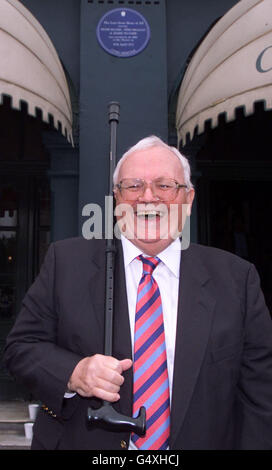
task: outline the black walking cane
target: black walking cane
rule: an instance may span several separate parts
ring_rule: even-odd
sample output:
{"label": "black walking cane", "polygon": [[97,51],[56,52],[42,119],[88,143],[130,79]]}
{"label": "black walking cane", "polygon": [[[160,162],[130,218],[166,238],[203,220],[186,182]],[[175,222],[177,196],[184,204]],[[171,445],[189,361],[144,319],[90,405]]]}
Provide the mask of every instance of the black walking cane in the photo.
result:
{"label": "black walking cane", "polygon": [[[146,411],[144,407],[141,407],[137,418],[126,416],[119,413],[115,410],[110,402],[103,400],[102,405],[99,409],[88,408],[87,415],[88,422],[105,428],[109,430],[124,431],[133,432],[141,436],[145,434],[146,430]],[[114,262],[116,250],[113,237],[107,237],[106,246],[106,282],[105,315],[105,327],[104,350],[104,355],[112,356],[113,322],[114,279]],[[110,161],[109,184],[109,195],[113,196],[113,173],[115,168],[116,156],[116,133],[119,120],[119,103],[110,101],[109,106],[110,142]]]}

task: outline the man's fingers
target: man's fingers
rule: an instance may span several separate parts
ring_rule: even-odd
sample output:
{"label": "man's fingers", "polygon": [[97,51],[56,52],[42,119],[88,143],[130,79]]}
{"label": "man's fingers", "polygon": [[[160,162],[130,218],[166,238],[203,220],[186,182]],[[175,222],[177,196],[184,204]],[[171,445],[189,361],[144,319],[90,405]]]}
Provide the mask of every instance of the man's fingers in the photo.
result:
{"label": "man's fingers", "polygon": [[78,394],[84,397],[92,397],[94,396],[102,400],[105,400],[111,402],[115,402],[119,400],[121,396],[117,393],[112,393],[98,387],[95,387],[91,389],[82,388],[78,388],[77,391]]}
{"label": "man's fingers", "polygon": [[99,388],[111,393],[119,393],[120,387],[120,385],[118,385],[112,382],[105,380],[102,378],[98,378],[96,382],[95,388]]}
{"label": "man's fingers", "polygon": [[[111,402],[119,401],[120,397],[119,393],[120,387],[124,383],[124,378],[121,374],[132,366],[132,360],[128,359],[123,359],[125,360],[118,361],[118,365],[115,361],[110,365],[115,369],[113,370],[108,369],[108,371],[104,373],[103,379],[99,378],[98,381],[98,386],[93,389],[95,396],[102,399]],[[103,380],[107,378],[109,380]]]}
{"label": "man's fingers", "polygon": [[114,384],[120,387],[123,383],[124,382],[124,378],[121,374],[114,370],[110,369],[105,369],[101,375],[99,373],[98,377]]}
{"label": "man's fingers", "polygon": [[120,388],[124,381],[123,372],[130,368],[133,362],[129,359],[125,359],[120,361],[113,357],[109,356],[105,356],[97,354],[91,357],[85,358],[78,363],[69,381],[69,387],[71,391],[75,391],[83,396],[95,396],[98,398],[112,402],[116,401],[120,399],[119,392]]}
{"label": "man's fingers", "polygon": [[132,365],[133,364],[131,359],[126,359],[119,361],[122,368],[122,372],[128,370]]}
{"label": "man's fingers", "polygon": [[106,390],[95,387],[93,390],[93,396],[94,396],[102,400],[105,400],[111,402],[115,402],[119,400],[120,399],[120,395],[118,393],[114,393],[106,391]]}

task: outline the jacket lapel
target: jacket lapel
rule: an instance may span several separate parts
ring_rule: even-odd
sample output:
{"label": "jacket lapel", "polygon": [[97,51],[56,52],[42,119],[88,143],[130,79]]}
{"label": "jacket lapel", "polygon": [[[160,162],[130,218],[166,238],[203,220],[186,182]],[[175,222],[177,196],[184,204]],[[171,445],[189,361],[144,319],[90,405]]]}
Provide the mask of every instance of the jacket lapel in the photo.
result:
{"label": "jacket lapel", "polygon": [[[113,349],[120,359],[131,358],[131,340],[127,299],[125,273],[122,248],[121,244],[117,239],[116,244],[116,250],[114,276],[114,294],[113,330]],[[98,324],[100,331],[104,332],[105,304],[105,289],[106,267],[105,242],[98,247],[90,260],[90,278],[89,285],[91,301],[95,318]]]}
{"label": "jacket lapel", "polygon": [[89,317],[91,322],[90,324],[93,342],[92,350],[103,355],[104,349],[104,328],[105,306],[105,245],[104,241],[98,241],[101,243],[96,242],[96,248],[89,259],[90,266],[89,273],[90,271],[89,284],[90,298],[92,310],[92,316]]}
{"label": "jacket lapel", "polygon": [[210,332],[215,303],[215,300],[210,293],[211,289],[211,280],[205,268],[194,255],[192,247],[187,250],[182,251],[181,256],[180,278],[178,312],[175,357],[172,398],[171,415],[171,420],[170,447],[175,448],[175,441],[182,427],[184,420],[196,383],[204,356]]}

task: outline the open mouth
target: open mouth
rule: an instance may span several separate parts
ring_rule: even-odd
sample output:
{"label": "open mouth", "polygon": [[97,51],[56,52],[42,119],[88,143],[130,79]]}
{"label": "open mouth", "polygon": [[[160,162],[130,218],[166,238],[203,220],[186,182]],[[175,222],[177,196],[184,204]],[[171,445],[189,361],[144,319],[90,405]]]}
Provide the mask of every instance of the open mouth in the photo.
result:
{"label": "open mouth", "polygon": [[162,211],[158,210],[139,210],[135,212],[135,215],[139,218],[147,220],[152,219],[160,219],[164,214]]}
{"label": "open mouth", "polygon": [[168,207],[163,204],[153,205],[155,204],[138,204],[134,211],[134,214],[138,219],[147,221],[158,220],[163,218],[167,212],[167,208]]}

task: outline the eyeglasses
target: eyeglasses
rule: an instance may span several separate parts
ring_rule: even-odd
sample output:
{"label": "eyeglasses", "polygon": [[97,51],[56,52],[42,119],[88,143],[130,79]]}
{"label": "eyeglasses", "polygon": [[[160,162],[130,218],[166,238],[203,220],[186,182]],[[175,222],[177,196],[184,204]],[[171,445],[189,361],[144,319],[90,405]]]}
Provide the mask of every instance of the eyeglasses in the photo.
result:
{"label": "eyeglasses", "polygon": [[[169,178],[160,178],[153,180],[150,184],[153,195],[160,200],[169,201],[174,200],[180,188],[187,188],[187,185],[183,184],[180,184],[174,180]],[[147,186],[149,186],[147,182],[144,180],[136,178],[131,178],[127,179],[124,179],[114,186],[118,188],[123,198],[127,200],[134,201],[143,196]]]}

